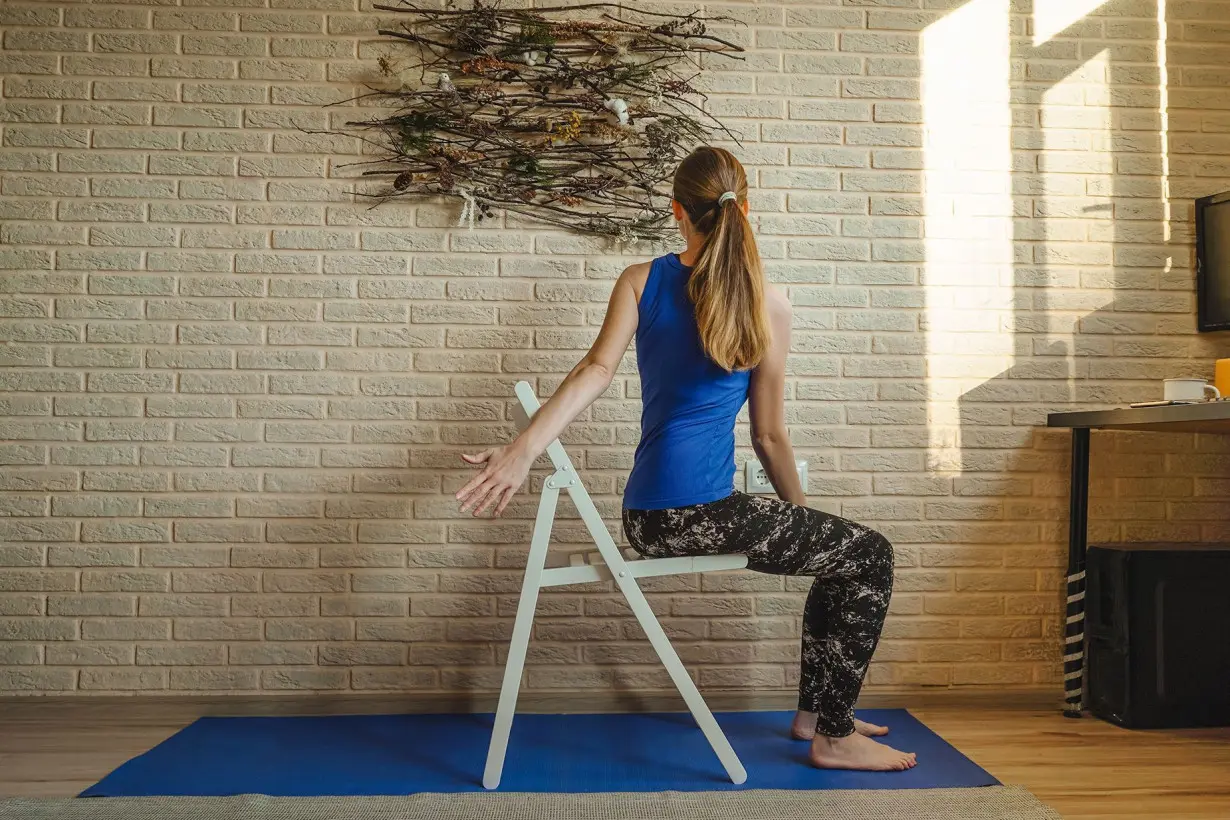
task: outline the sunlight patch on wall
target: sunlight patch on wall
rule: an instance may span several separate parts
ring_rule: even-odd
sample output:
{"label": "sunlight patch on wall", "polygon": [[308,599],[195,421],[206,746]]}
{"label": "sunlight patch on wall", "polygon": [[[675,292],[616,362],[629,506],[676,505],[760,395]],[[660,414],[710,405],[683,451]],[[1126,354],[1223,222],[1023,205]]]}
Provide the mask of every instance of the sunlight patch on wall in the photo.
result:
{"label": "sunlight patch on wall", "polygon": [[925,265],[923,275],[928,396],[929,470],[959,471],[961,439],[960,399],[963,394],[1009,369],[1013,363],[1013,208],[1011,182],[1010,41],[1009,0],[973,0],[928,27],[922,35],[924,142]]}
{"label": "sunlight patch on wall", "polygon": [[[1167,65],[1167,47],[1168,29],[1166,19],[1166,0],[1158,0],[1157,9],[1158,36],[1157,41],[1157,61],[1159,72],[1159,88],[1160,92],[1159,107],[1159,147],[1162,164],[1161,191],[1163,214],[1163,241],[1169,243],[1171,238],[1170,166],[1168,137],[1169,123],[1169,98],[1168,94],[1169,80]],[[1173,256],[1167,256],[1163,270],[1169,272],[1173,265]]]}

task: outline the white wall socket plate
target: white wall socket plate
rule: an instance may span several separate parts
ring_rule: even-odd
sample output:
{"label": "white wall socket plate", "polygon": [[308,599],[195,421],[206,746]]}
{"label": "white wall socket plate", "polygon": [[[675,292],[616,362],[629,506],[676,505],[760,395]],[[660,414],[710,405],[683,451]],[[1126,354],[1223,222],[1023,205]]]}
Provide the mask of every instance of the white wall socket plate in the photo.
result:
{"label": "white wall socket plate", "polygon": [[[764,468],[758,460],[750,460],[746,462],[745,469],[746,492],[753,494],[773,494],[775,491]],[[796,460],[796,467],[804,494],[808,493],[808,464],[806,460]]]}

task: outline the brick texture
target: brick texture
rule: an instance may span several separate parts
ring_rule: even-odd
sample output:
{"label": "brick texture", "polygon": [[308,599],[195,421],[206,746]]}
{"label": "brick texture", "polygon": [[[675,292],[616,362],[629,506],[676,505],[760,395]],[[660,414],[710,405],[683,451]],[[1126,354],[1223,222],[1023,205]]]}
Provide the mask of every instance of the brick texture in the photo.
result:
{"label": "brick texture", "polygon": [[[449,202],[395,203],[373,210],[354,198],[356,140],[312,135],[355,114],[343,106],[385,50],[369,0],[57,3],[7,0],[0,14],[0,690],[20,693],[492,689],[497,686],[535,501],[524,494],[498,523],[459,517],[451,495],[466,478],[456,453],[508,440],[512,383],[524,377],[549,394],[596,334],[612,277],[647,253],[506,219],[468,232]],[[1062,572],[1066,534],[1066,436],[1042,429],[1047,411],[1156,397],[1163,376],[1207,375],[1227,343],[1194,333],[1191,200],[1230,187],[1230,47],[1216,2],[1167,3],[1163,31],[1154,2],[1116,0],[1050,29],[1007,0],[706,3],[736,21],[720,33],[749,47],[745,61],[711,60],[701,80],[712,109],[739,135],[768,274],[792,293],[796,325],[787,396],[792,439],[810,466],[811,504],[878,526],[897,544],[897,595],[870,681],[876,686],[1057,686]],[[701,685],[714,688],[793,686],[803,580],[738,576],[664,579],[648,585],[652,602]],[[1230,538],[1230,442],[1209,437],[1096,436],[1094,539]],[[526,685],[541,690],[668,687],[624,606],[608,587],[544,595]],[[612,525],[636,436],[637,385],[631,354],[611,388],[565,436]],[[558,531],[565,546],[585,543],[568,507]]]}

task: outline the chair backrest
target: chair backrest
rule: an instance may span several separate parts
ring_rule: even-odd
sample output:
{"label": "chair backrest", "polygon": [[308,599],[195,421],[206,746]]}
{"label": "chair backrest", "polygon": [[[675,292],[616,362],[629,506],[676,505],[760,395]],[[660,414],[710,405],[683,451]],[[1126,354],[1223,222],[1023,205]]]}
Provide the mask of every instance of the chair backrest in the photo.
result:
{"label": "chair backrest", "polygon": [[528,425],[534,413],[539,409],[540,405],[532,389],[523,396],[519,386],[527,383],[518,381],[515,393],[518,400],[514,410],[514,421],[519,432],[524,431]]}

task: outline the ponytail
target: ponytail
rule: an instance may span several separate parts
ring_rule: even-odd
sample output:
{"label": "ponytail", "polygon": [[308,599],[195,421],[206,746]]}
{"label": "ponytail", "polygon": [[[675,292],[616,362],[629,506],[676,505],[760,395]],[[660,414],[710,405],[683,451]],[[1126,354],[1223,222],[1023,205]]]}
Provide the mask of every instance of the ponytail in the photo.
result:
{"label": "ponytail", "polygon": [[694,152],[682,162],[674,180],[674,197],[683,207],[696,229],[706,237],[689,279],[688,294],[694,306],[696,322],[703,349],[710,359],[727,371],[750,370],[759,365],[769,346],[770,334],[765,308],[765,288],[763,267],[750,223],[742,209],[747,195],[746,174],[736,158],[727,151],[705,146]]}

